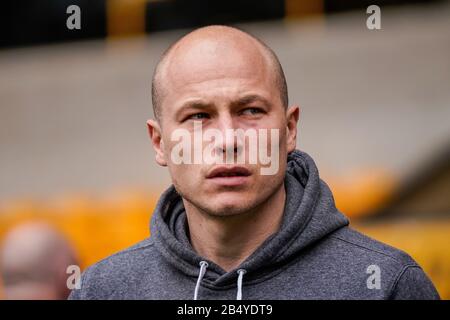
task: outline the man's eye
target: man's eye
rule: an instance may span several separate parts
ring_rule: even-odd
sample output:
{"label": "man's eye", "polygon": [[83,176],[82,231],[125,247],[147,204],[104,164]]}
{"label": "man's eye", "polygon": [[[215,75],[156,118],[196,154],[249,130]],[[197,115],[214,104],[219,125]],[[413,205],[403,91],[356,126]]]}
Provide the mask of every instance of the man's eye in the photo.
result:
{"label": "man's eye", "polygon": [[187,119],[198,120],[205,119],[209,118],[209,115],[208,114],[203,112],[204,113],[196,113],[191,115],[187,117]]}
{"label": "man's eye", "polygon": [[263,109],[262,111],[260,108],[251,107],[253,108],[247,108],[242,111],[242,114],[247,115],[255,115],[263,113]]}

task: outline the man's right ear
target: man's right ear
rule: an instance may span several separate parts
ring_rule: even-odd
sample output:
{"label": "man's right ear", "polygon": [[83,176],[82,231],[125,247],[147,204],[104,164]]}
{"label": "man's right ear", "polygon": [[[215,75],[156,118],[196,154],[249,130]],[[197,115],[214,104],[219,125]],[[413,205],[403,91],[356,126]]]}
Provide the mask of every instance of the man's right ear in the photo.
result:
{"label": "man's right ear", "polygon": [[165,158],[164,147],[164,143],[162,137],[161,130],[160,126],[158,122],[152,119],[148,119],[150,120],[147,120],[147,125],[150,138],[154,149],[156,153],[155,159],[158,164],[162,166],[167,166],[167,162]]}

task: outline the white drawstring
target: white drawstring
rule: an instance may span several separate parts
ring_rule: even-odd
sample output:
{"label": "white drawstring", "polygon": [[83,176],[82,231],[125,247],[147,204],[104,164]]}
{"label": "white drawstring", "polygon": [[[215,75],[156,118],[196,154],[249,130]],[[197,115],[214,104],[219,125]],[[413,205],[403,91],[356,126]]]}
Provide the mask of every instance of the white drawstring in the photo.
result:
{"label": "white drawstring", "polygon": [[242,300],[242,284],[243,276],[246,272],[246,270],[244,269],[241,269],[237,270],[238,275],[237,284],[237,295],[236,300]]}
{"label": "white drawstring", "polygon": [[[202,261],[198,264],[200,265],[200,269],[199,274],[195,288],[194,295],[194,300],[198,300],[198,293],[200,286],[202,280],[204,276],[209,265],[206,261]],[[237,293],[236,300],[242,300],[242,287],[243,277],[247,270],[243,269],[238,269],[240,270],[237,270],[238,275],[237,284]]]}
{"label": "white drawstring", "polygon": [[200,287],[200,284],[206,272],[206,268],[208,267],[208,263],[206,261],[202,261],[198,264],[200,264],[200,269],[199,274],[196,285],[194,293],[194,300],[197,300],[198,296],[198,292]]}

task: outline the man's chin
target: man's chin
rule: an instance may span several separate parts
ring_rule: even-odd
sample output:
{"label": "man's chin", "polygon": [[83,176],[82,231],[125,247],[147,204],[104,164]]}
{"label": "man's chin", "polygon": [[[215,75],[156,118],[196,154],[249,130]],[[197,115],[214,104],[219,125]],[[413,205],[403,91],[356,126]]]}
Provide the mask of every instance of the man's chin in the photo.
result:
{"label": "man's chin", "polygon": [[245,213],[249,211],[253,208],[249,199],[243,199],[239,197],[235,199],[223,199],[211,200],[212,207],[210,204],[210,209],[208,210],[211,215],[218,216],[230,216],[237,215]]}

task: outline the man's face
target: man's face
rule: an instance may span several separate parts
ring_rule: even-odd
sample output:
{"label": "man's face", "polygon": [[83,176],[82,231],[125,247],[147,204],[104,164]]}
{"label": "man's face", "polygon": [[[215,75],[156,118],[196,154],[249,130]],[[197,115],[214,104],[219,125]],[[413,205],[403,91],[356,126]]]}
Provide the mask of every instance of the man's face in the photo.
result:
{"label": "man's face", "polygon": [[[298,115],[298,107],[285,110],[275,80],[275,71],[267,57],[262,54],[261,49],[253,44],[245,44],[239,47],[228,46],[221,47],[214,41],[202,41],[180,53],[175,51],[164,70],[164,96],[162,100],[160,125],[156,130],[160,130],[161,142],[156,148],[160,155],[159,163],[168,166],[174,185],[185,201],[208,214],[219,216],[238,214],[255,208],[264,202],[283,185],[287,154],[295,148],[296,123]],[[189,133],[191,162],[185,161],[179,164],[179,155],[187,155],[185,150],[180,152],[180,140],[174,141],[173,135],[175,131]],[[244,138],[230,138],[230,133],[237,129],[256,132],[256,139]],[[212,129],[222,135],[223,139],[202,140],[200,144],[194,140]],[[202,155],[212,155],[214,160],[222,160],[222,164],[212,161],[194,161],[194,153],[200,150]],[[261,155],[268,155],[271,163],[264,163]],[[272,167],[270,174],[262,174],[263,168]],[[245,163],[237,163],[238,155],[244,156]],[[266,133],[266,142],[261,140],[261,131]],[[208,146],[212,153],[203,153]],[[250,163],[251,156],[257,161]]]}

